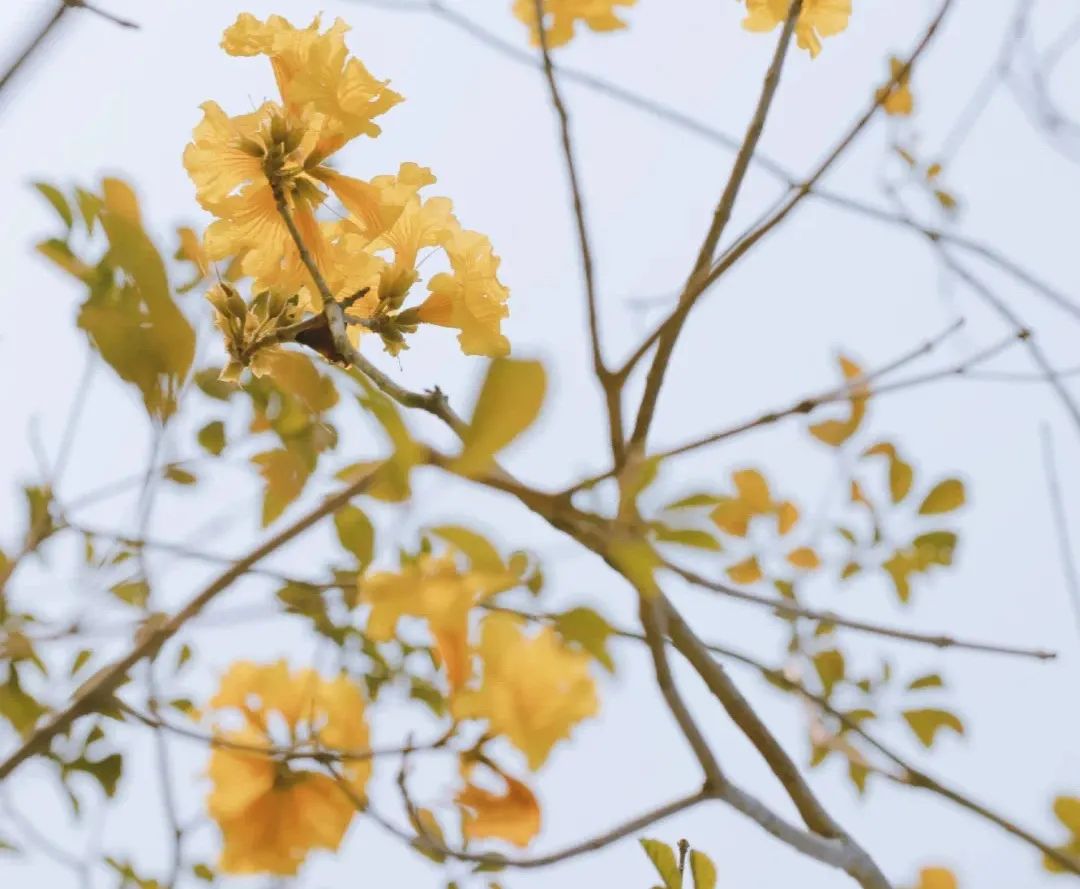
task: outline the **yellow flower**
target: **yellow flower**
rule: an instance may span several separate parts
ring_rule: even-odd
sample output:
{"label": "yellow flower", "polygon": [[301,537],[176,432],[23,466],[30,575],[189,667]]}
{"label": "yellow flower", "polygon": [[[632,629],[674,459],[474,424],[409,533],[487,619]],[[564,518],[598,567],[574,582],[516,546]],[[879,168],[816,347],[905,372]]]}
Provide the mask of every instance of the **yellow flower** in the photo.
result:
{"label": "yellow flower", "polygon": [[500,259],[494,253],[489,239],[476,231],[462,230],[453,234],[445,245],[453,272],[437,274],[429,282],[430,297],[418,308],[418,320],[437,325],[461,330],[458,338],[464,354],[502,357],[510,352],[509,340],[501,333],[501,322],[509,313],[505,304],[510,292],[496,277]]}
{"label": "yellow flower", "polygon": [[404,615],[427,620],[439,656],[446,668],[451,688],[460,688],[469,679],[469,615],[473,607],[488,597],[511,588],[520,581],[511,571],[460,571],[453,553],[449,551],[441,556],[425,554],[398,572],[378,572],[361,577],[358,582],[358,600],[371,606],[366,629],[368,636],[376,641],[388,641],[394,637],[399,619]]}
{"label": "yellow flower", "polygon": [[504,793],[499,794],[477,786],[471,783],[471,774],[476,769],[477,763],[462,764],[462,775],[466,784],[454,799],[463,812],[462,832],[465,839],[470,841],[491,838],[502,839],[521,847],[526,847],[539,832],[541,824],[541,811],[535,796],[526,785],[489,765],[489,769],[496,772],[506,785]]}
{"label": "yellow flower", "polygon": [[[811,57],[816,57],[821,49],[821,38],[837,35],[846,29],[851,12],[851,0],[805,0],[795,30],[798,46],[809,51]],[[746,0],[747,15],[742,24],[747,31],[766,32],[787,20],[791,0]]]}
{"label": "yellow flower", "polygon": [[378,136],[380,129],[372,120],[402,101],[402,96],[387,88],[387,82],[374,78],[359,60],[349,56],[344,37],[349,28],[340,18],[323,34],[319,34],[320,18],[318,15],[306,29],[297,29],[281,16],[272,15],[264,23],[248,13],[242,13],[224,33],[222,48],[232,56],[266,55],[270,59],[281,96],[286,108],[295,115],[307,108],[325,116],[330,121],[320,152],[324,157],[358,135]]}
{"label": "yellow flower", "polygon": [[[543,0],[547,40],[547,45],[552,48],[566,44],[572,39],[577,20],[582,20],[592,31],[603,32],[626,28],[626,23],[615,14],[615,6],[633,6],[638,0]],[[516,0],[513,9],[515,16],[530,28],[531,41],[534,46],[539,45],[539,36],[535,0]]]}
{"label": "yellow flower", "polygon": [[[284,748],[299,753],[364,751],[368,746],[368,732],[364,717],[364,701],[358,688],[343,675],[328,681],[312,670],[290,671],[283,660],[273,664],[235,663],[222,679],[218,692],[210,702],[211,711],[240,713],[241,728],[216,731],[226,743],[267,750],[266,754],[221,745],[212,752],[208,771],[213,787],[207,801],[208,811],[223,832],[223,848],[219,867],[226,873],[244,874],[259,873],[294,875],[312,849],[337,850],[356,810],[353,801],[327,774],[298,769],[298,760],[277,752]],[[370,760],[347,760],[340,766],[345,780],[359,798],[363,798],[371,769]]]}
{"label": "yellow flower", "polygon": [[486,719],[493,734],[503,736],[525,754],[529,767],[535,771],[544,763],[555,744],[569,736],[573,726],[598,712],[599,706],[594,682],[589,673],[589,655],[564,646],[552,628],[546,626],[531,638],[523,632],[523,620],[504,613],[494,613],[484,618],[478,652],[483,664],[483,677],[479,689],[462,691],[452,700],[452,711],[457,719]]}
{"label": "yellow flower", "polygon": [[912,114],[914,109],[914,100],[910,88],[910,69],[898,78],[904,67],[904,62],[893,56],[890,60],[891,86],[882,87],[877,90],[875,96],[877,102],[882,105],[887,114],[895,116],[907,116]]}

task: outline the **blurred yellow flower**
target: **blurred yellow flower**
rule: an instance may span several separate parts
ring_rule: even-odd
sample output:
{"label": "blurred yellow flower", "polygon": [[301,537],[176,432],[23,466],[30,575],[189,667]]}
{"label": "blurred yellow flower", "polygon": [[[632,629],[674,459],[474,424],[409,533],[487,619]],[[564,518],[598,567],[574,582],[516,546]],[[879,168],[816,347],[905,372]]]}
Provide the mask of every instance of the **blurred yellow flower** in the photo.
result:
{"label": "blurred yellow flower", "polygon": [[452,711],[457,719],[486,719],[492,734],[503,736],[525,754],[529,767],[534,771],[543,765],[555,744],[569,736],[573,726],[598,712],[599,705],[594,682],[589,672],[590,657],[586,653],[567,648],[551,627],[544,627],[534,636],[525,635],[523,621],[512,615],[495,612],[484,619],[477,651],[483,664],[483,674],[479,689],[462,691],[452,701]]}
{"label": "blurred yellow flower", "polygon": [[[266,666],[244,661],[233,664],[223,677],[218,691],[208,706],[221,723],[239,715],[239,728],[216,728],[216,734],[225,744],[212,751],[208,771],[213,786],[207,801],[208,811],[222,831],[223,846],[219,867],[223,872],[238,874],[265,873],[294,875],[312,849],[337,850],[355,811],[354,803],[334,779],[323,773],[299,769],[303,754],[366,751],[369,734],[364,717],[364,700],[358,688],[343,675],[328,681],[310,668],[291,672],[283,660]],[[362,799],[371,770],[370,759],[343,760],[340,770],[354,795]]]}
{"label": "blurred yellow flower", "polygon": [[444,245],[453,271],[434,276],[427,284],[431,294],[418,309],[419,321],[461,330],[458,339],[465,354],[501,357],[510,353],[510,343],[501,332],[501,320],[509,315],[506,305],[510,291],[496,278],[500,259],[494,254],[490,239],[478,232],[462,230],[455,233]]}
{"label": "blurred yellow flower", "polygon": [[468,680],[470,673],[469,644],[469,616],[472,609],[486,598],[515,586],[521,579],[510,571],[459,570],[454,553],[449,551],[440,556],[423,554],[415,562],[403,566],[400,572],[376,572],[361,577],[358,582],[358,601],[372,606],[366,628],[367,636],[376,641],[388,641],[394,637],[399,619],[405,615],[426,619],[440,658],[446,669],[451,688],[458,689]]}
{"label": "blurred yellow flower", "polygon": [[[577,21],[582,21],[593,31],[602,32],[623,29],[627,24],[616,15],[615,7],[636,5],[637,0],[543,0],[547,46],[553,48],[566,44],[572,39]],[[515,16],[529,27],[532,45],[539,45],[539,29],[537,25],[536,5],[535,0],[515,0],[513,11]]]}
{"label": "blurred yellow flower", "polygon": [[[798,46],[809,51],[811,57],[816,57],[821,49],[821,38],[836,35],[846,29],[851,12],[851,0],[805,0],[794,30]],[[757,32],[767,32],[786,21],[791,5],[791,0],[746,0],[747,15],[742,24],[746,30]]]}

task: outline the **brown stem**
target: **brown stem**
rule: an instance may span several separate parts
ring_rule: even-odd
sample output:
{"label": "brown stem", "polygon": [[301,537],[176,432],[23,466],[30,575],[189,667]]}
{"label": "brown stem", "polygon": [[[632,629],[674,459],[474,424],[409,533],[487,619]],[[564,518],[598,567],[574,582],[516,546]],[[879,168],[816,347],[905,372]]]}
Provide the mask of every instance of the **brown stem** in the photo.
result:
{"label": "brown stem", "polygon": [[762,133],[778,88],[783,67],[802,7],[802,0],[792,0],[789,11],[763,82],[757,105],[735,159],[732,170],[716,208],[712,222],[700,249],[679,302],[679,307],[657,342],[657,350],[649,371],[630,442],[630,450],[644,448],[667,367],[676,342],[695,299],[692,295],[707,272],[720,239],[729,221],[751,161]]}

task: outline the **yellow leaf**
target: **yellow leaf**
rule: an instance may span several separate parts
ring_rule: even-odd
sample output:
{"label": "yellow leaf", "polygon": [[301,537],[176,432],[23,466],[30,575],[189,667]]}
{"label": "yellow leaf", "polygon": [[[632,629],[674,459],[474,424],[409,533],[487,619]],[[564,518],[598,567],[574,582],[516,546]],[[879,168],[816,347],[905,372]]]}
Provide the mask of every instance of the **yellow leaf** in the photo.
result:
{"label": "yellow leaf", "polygon": [[777,505],[777,520],[778,530],[781,535],[785,535],[794,527],[798,520],[799,516],[799,511],[795,504],[789,501],[783,501]]}
{"label": "yellow leaf", "polygon": [[724,498],[715,507],[710,514],[710,518],[722,531],[735,536],[743,537],[747,534],[752,513],[741,500],[730,498]]}
{"label": "yellow leaf", "polygon": [[690,867],[694,880],[694,889],[715,889],[717,881],[717,874],[715,866],[710,858],[704,853],[694,849],[690,854]]}
{"label": "yellow leaf", "polygon": [[262,523],[264,527],[274,521],[302,492],[311,470],[307,463],[293,450],[277,449],[255,455],[250,459],[258,468],[266,483],[262,511]]}
{"label": "yellow leaf", "polygon": [[964,483],[958,479],[950,478],[941,482],[932,489],[920,506],[918,511],[920,515],[928,515],[939,514],[952,511],[964,505],[966,498]]}
{"label": "yellow leaf", "polygon": [[532,791],[523,783],[507,775],[501,774],[507,788],[504,794],[497,794],[469,783],[457,795],[455,801],[463,810],[462,835],[468,840],[501,839],[520,847],[526,847],[538,833],[541,826],[541,813],[539,805]]}
{"label": "yellow leaf", "polygon": [[[843,420],[829,420],[810,425],[809,432],[816,438],[824,443],[834,447],[839,447],[857,431],[866,413],[866,401],[869,394],[869,388],[864,384],[853,388],[849,399],[850,409],[849,419]],[[862,376],[862,368],[853,361],[841,355],[838,360],[845,379],[849,382]]]}
{"label": "yellow leaf", "polygon": [[476,475],[489,469],[495,455],[509,444],[522,432],[534,422],[540,412],[546,388],[546,376],[541,362],[509,359],[496,359],[491,363],[468,428],[463,437],[463,450],[452,466],[453,470],[463,475]]}
{"label": "yellow leaf", "polygon": [[576,724],[597,713],[599,706],[594,682],[589,673],[590,658],[586,653],[566,648],[552,628],[544,627],[531,637],[524,632],[524,622],[515,616],[503,613],[493,613],[484,618],[477,652],[483,664],[483,677],[479,688],[460,692],[453,699],[451,709],[456,719],[486,719],[490,733],[504,737],[524,753],[530,768],[535,771],[546,761],[555,744],[568,737]]}
{"label": "yellow leaf", "polygon": [[739,498],[755,515],[766,512],[772,507],[771,493],[766,479],[759,471],[750,469],[733,472],[732,477]]}
{"label": "yellow leaf", "polygon": [[762,579],[763,574],[756,557],[751,557],[727,568],[726,572],[729,578],[735,583],[743,585],[747,585],[755,583]]}
{"label": "yellow leaf", "polygon": [[818,568],[821,564],[820,559],[815,550],[809,547],[802,547],[791,551],[787,555],[787,561],[795,567],[807,570],[812,570]]}
{"label": "yellow leaf", "polygon": [[674,853],[670,846],[658,840],[652,839],[639,839],[640,844],[654,866],[664,883],[664,889],[680,889],[682,881]]}

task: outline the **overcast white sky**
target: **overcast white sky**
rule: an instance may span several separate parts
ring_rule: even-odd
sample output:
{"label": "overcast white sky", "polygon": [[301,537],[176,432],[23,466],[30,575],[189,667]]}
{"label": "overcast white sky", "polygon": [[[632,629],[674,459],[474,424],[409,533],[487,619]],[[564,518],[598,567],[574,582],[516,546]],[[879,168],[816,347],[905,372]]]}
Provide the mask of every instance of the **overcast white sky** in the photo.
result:
{"label": "overcast white sky", "polygon": [[[142,25],[135,33],[77,12],[0,103],[0,263],[5,279],[0,355],[2,543],[8,545],[20,528],[17,482],[35,478],[31,428],[53,453],[86,356],[73,320],[79,292],[32,253],[32,243],[53,231],[51,212],[28,186],[35,179],[94,185],[102,174],[121,172],[137,186],[147,216],[164,241],[177,223],[202,221],[179,158],[205,99],[242,112],[274,90],[266,63],[226,57],[216,44],[239,11],[281,13],[302,24],[318,11],[350,21],[352,50],[408,99],[383,119],[384,136],[354,143],[340,158],[348,172],[369,177],[411,159],[431,166],[465,224],[491,234],[513,295],[507,332],[517,353],[545,358],[552,383],[544,419],[508,461],[524,478],[553,488],[603,464],[602,408],[589,375],[578,267],[553,119],[540,78],[427,14],[382,11],[345,0],[142,4],[131,0],[102,0]],[[1052,394],[1041,386],[952,381],[893,396],[871,406],[872,428],[898,442],[928,477],[957,471],[968,481],[973,506],[962,515],[959,567],[918,587],[914,609],[900,610],[883,582],[814,590],[816,602],[866,618],[1062,652],[1050,666],[843,637],[867,668],[884,649],[907,674],[941,669],[969,732],[938,744],[928,768],[1047,837],[1059,837],[1048,806],[1055,793],[1080,793],[1080,643],[1068,604],[1040,459],[1039,424],[1048,422],[1056,441],[1067,503],[1080,529],[1080,438]],[[962,287],[943,293],[933,255],[918,238],[809,201],[792,222],[724,280],[695,314],[674,359],[655,427],[658,447],[751,416],[832,382],[839,347],[877,365],[919,343],[961,314],[969,324],[938,356],[944,364],[1001,337],[1005,331]],[[632,302],[673,293],[690,263],[729,168],[731,155],[697,137],[567,85],[591,222],[609,355],[621,356],[652,322]],[[696,769],[653,690],[642,654],[620,647],[616,679],[602,678],[603,715],[559,749],[537,780],[546,822],[536,849],[560,848],[696,786]],[[736,134],[744,127],[774,40],[740,30],[741,4],[706,0],[641,0],[625,33],[581,38],[558,57]],[[1076,209],[1080,172],[1051,149],[1004,90],[989,106],[945,175],[965,206],[960,224],[1080,299]],[[812,773],[830,806],[901,885],[927,862],[955,867],[964,889],[1064,885],[1040,870],[1037,855],[999,831],[927,796],[878,784],[860,801],[835,767]],[[936,6],[929,0],[856,0],[851,26],[813,62],[801,52],[790,60],[762,146],[798,171],[808,170],[863,105],[891,54],[909,48]],[[376,509],[388,551],[421,524],[474,518],[506,550],[525,546],[542,553],[555,603],[587,603],[629,623],[633,602],[607,571],[511,503],[424,475],[413,511]],[[1008,0],[957,0],[957,10],[915,78],[920,143],[931,156],[996,55],[1014,8]],[[648,830],[672,842],[683,835],[717,860],[723,887],[824,889],[849,885],[845,877],[798,856],[717,804]],[[782,491],[814,504],[835,478],[829,457],[793,422],[672,464],[662,482],[668,491],[720,485],[734,467],[761,465]],[[95,377],[65,488],[69,497],[139,469],[150,437],[138,403],[103,371]],[[158,538],[200,533],[220,552],[239,553],[259,532],[250,524],[258,489],[250,471],[221,469],[212,488],[161,495],[152,528]],[[315,857],[296,885],[439,887],[445,878],[366,820],[356,820],[341,858]],[[93,825],[103,847],[157,872],[166,844],[146,743],[125,735],[133,762],[116,804]],[[212,671],[241,656],[312,662],[314,644],[298,625],[282,620],[197,630],[205,662],[188,691],[205,694]],[[549,871],[507,875],[508,887],[649,885],[651,875],[641,851],[630,841]],[[775,627],[762,616],[686,589],[674,592],[702,635],[778,660],[782,653]],[[397,367],[375,356],[409,386],[438,384],[465,405],[483,363],[460,355],[450,334],[421,336]],[[686,690],[730,774],[788,812],[766,771],[691,676]],[[42,768],[31,764],[3,792],[57,842],[78,850],[89,838],[71,825]],[[106,613],[105,594],[78,584],[61,559],[57,571],[20,573],[19,594],[44,607]],[[1013,281],[993,278],[1059,364],[1075,360],[1075,327]],[[876,201],[888,128],[878,123],[829,180],[836,189]],[[800,708],[741,671],[736,676],[801,761],[806,755]],[[176,607],[208,573],[202,566],[159,558],[154,563],[159,607]],[[39,857],[0,860],[0,882],[10,887],[69,885],[71,874]],[[0,11],[1,58],[21,44],[50,3],[7,0]],[[473,0],[453,5],[509,40],[526,45],[509,0]],[[186,817],[200,812],[202,750],[178,743]],[[747,223],[776,196],[776,183],[757,171],[747,180],[732,231]],[[329,539],[316,534],[282,553],[277,565],[316,576]],[[1045,46],[1076,13],[1076,2],[1042,0],[1033,21]],[[131,501],[120,498],[85,517],[102,527],[132,530]],[[371,429],[354,413],[344,417],[345,453],[372,450]],[[266,601],[267,587],[244,583],[221,603],[225,610]],[[173,456],[189,456],[200,417],[187,418],[167,445]],[[375,740],[395,738],[410,710],[377,715]],[[915,759],[924,761],[896,717],[882,731]],[[202,363],[219,360],[215,337],[204,338]],[[212,849],[213,828],[196,832],[195,848]],[[1075,58],[1061,70],[1061,84],[1078,82]],[[1029,369],[1019,349],[998,366]],[[193,294],[185,305],[206,324],[207,311]],[[1060,96],[1079,115],[1074,89]]]}

